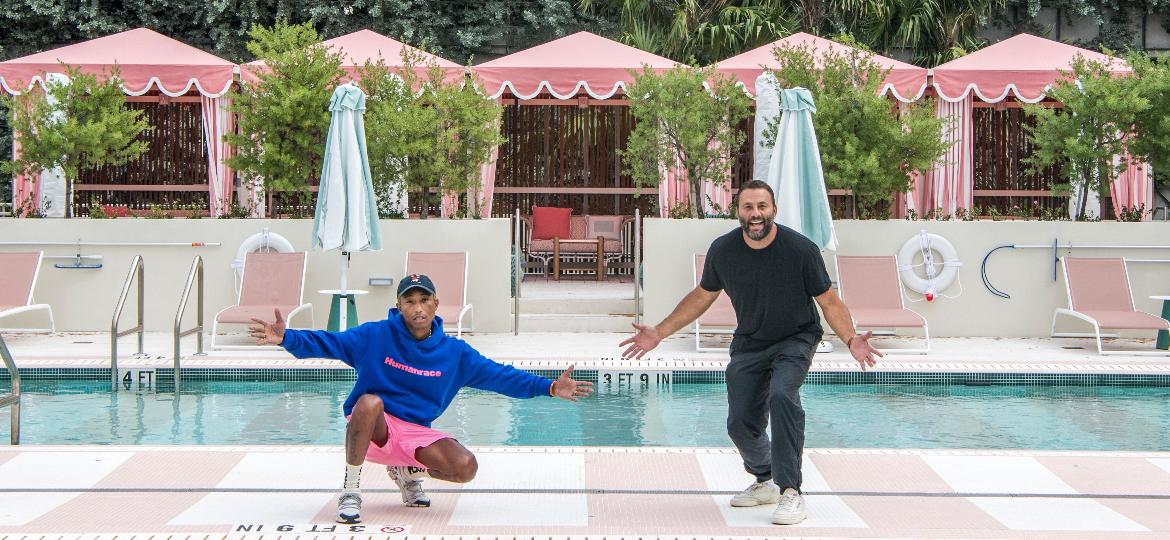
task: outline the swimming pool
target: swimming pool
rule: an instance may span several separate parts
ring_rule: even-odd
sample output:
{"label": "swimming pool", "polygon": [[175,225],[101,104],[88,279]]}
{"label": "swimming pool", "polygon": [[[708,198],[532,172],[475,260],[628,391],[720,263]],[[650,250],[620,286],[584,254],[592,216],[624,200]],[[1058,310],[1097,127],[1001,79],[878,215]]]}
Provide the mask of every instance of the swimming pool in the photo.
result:
{"label": "swimming pool", "polygon": [[[901,384],[806,384],[801,395],[808,414],[806,445],[812,447],[1104,450],[1170,451],[1170,387],[1052,386],[984,386]],[[24,382],[22,444],[185,444],[208,445],[272,444],[341,444],[344,425],[340,408],[352,384],[347,381],[189,381],[183,394],[110,392],[106,381],[80,380],[34,380]],[[669,446],[694,447],[731,446],[725,432],[726,398],[723,384],[676,384],[668,389],[624,388],[603,393],[577,404],[542,398],[520,400],[466,389],[434,425],[470,445]],[[7,442],[8,414],[0,415],[0,443]]]}

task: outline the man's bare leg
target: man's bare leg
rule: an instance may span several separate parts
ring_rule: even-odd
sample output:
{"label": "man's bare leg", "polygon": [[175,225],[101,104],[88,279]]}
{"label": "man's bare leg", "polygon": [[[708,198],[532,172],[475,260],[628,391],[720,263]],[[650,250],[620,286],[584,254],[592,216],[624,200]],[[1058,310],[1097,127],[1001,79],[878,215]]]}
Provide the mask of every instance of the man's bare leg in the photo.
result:
{"label": "man's bare leg", "polygon": [[417,449],[415,455],[418,461],[426,466],[431,477],[455,483],[465,483],[471,481],[475,476],[478,470],[477,460],[473,454],[455,439],[445,437],[428,446]]}
{"label": "man's bare leg", "polygon": [[338,504],[338,521],[342,523],[360,523],[360,509],[361,505],[360,486],[361,471],[371,440],[380,446],[387,444],[388,432],[384,415],[384,407],[381,398],[371,394],[364,394],[354,405],[347,425],[345,438],[346,474]]}

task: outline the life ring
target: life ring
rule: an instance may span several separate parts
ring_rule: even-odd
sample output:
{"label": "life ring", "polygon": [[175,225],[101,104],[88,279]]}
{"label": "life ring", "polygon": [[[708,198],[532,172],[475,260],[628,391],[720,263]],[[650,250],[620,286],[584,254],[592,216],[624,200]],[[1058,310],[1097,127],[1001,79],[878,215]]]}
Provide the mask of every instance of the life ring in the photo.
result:
{"label": "life ring", "polygon": [[260,232],[249,236],[242,242],[237,251],[236,258],[230,263],[234,271],[237,295],[240,287],[245,257],[249,253],[261,250],[266,250],[284,253],[290,253],[294,251],[292,244],[284,237],[265,228]]}
{"label": "life ring", "polygon": [[[961,262],[953,245],[943,237],[923,230],[919,234],[908,239],[903,245],[897,257],[899,273],[903,284],[908,288],[923,295],[927,301],[932,301],[942,291],[950,287],[957,278]],[[921,265],[925,271],[925,277],[919,275],[915,270],[915,257],[919,254],[923,255]],[[934,252],[938,253],[942,263],[935,257]]]}

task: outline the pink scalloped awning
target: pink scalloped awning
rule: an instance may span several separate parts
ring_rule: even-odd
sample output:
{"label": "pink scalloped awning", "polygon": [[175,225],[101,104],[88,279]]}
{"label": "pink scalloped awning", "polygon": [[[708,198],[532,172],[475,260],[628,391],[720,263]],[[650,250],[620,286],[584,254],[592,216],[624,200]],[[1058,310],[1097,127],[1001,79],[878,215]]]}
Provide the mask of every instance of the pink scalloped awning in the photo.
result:
{"label": "pink scalloped awning", "polygon": [[120,71],[124,91],[131,95],[142,95],[156,87],[161,93],[174,97],[186,94],[194,87],[200,93],[209,97],[217,97],[226,92],[232,83],[236,64],[146,28],[138,28],[18,58],[0,62],[0,87],[11,94],[27,91],[36,83],[43,84],[47,73],[63,72],[62,63],[99,76],[110,73],[116,65]]}
{"label": "pink scalloped awning", "polygon": [[[717,71],[734,76],[745,88],[749,94],[754,96],[756,80],[766,67],[775,68],[778,66],[772,50],[777,47],[807,47],[816,52],[832,51],[839,53],[846,53],[855,49],[848,46],[802,32],[798,32],[776,41],[729,58],[715,64]],[[927,69],[879,55],[874,54],[872,59],[884,68],[889,70],[882,93],[891,92],[897,100],[910,103],[920,98],[924,92],[927,84]],[[821,58],[815,55],[819,67]]]}
{"label": "pink scalloped awning", "polygon": [[972,91],[983,102],[998,102],[1013,94],[1017,100],[1033,103],[1043,99],[1048,88],[1063,77],[1061,71],[1068,71],[1077,56],[1111,65],[1116,73],[1125,73],[1130,71],[1124,61],[1101,53],[1027,34],[1020,34],[934,68],[933,73],[933,86],[941,98],[952,102],[962,100]]}
{"label": "pink scalloped awning", "polygon": [[480,79],[485,94],[494,100],[507,92],[521,99],[531,99],[546,92],[559,99],[569,99],[584,93],[596,99],[606,99],[624,91],[634,78],[630,71],[640,71],[645,64],[657,72],[669,70],[679,63],[675,61],[584,31],[474,66],[473,71]]}
{"label": "pink scalloped awning", "polygon": [[[416,48],[370,30],[364,29],[321,42],[322,44],[343,55],[342,69],[352,78],[356,78],[358,70],[368,61],[376,62],[380,57],[391,70],[402,67],[401,55],[403,47],[422,55],[423,64],[415,66],[415,72],[422,77],[426,77],[427,65],[432,62],[444,72],[444,81],[455,81],[461,79],[464,74],[464,67],[451,61]],[[246,81],[255,82],[257,78],[254,71],[265,69],[264,60],[257,60],[244,65],[243,76]]]}

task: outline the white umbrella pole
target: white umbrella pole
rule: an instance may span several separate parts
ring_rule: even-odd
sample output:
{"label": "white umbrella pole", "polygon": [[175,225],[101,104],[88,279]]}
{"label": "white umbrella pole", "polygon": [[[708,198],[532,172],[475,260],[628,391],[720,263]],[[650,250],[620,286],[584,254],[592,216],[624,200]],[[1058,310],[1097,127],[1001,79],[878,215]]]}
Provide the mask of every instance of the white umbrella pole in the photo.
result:
{"label": "white umbrella pole", "polygon": [[342,252],[341,279],[341,284],[340,288],[341,292],[343,305],[339,306],[339,321],[338,330],[343,332],[347,330],[348,303],[350,300],[346,297],[347,293],[347,278],[350,256],[350,252]]}

